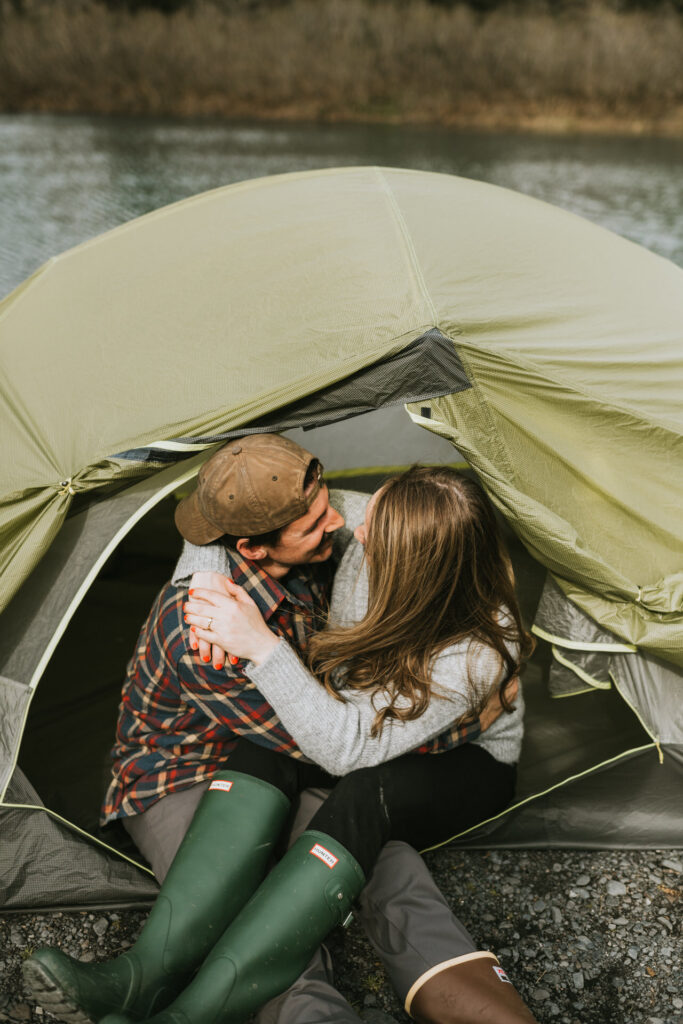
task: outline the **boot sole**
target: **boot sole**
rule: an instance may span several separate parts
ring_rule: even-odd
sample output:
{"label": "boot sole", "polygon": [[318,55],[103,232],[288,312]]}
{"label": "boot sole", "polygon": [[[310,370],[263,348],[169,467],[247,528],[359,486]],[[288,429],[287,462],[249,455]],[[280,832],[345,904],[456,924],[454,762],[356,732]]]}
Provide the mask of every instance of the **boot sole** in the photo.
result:
{"label": "boot sole", "polygon": [[40,964],[29,960],[22,965],[23,977],[30,995],[41,1007],[66,1024],[96,1024],[96,1022],[71,1000],[57,984],[49,972]]}

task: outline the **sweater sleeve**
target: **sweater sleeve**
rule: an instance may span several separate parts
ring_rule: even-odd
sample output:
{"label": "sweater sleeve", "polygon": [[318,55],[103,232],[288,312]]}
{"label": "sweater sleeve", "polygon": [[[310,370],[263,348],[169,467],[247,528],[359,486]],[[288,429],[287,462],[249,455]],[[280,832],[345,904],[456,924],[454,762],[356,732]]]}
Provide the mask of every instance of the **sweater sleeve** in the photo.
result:
{"label": "sweater sleeve", "polygon": [[227,552],[223,544],[216,542],[206,545],[196,546],[185,540],[182,551],[173,573],[172,582],[174,586],[186,586],[195,572],[215,572],[229,577],[231,573]]}
{"label": "sweater sleeve", "polygon": [[381,696],[374,704],[368,692],[344,691],[345,702],[336,700],[305,667],[288,644],[283,640],[259,666],[247,664],[247,674],[273,707],[303,753],[333,775],[344,775],[356,769],[372,766],[408,753],[445,730],[468,711],[470,704],[467,668],[468,642],[450,647],[438,657],[433,668],[435,693],[423,715],[411,721],[387,720],[379,736],[372,739],[370,732],[377,709],[381,706]]}

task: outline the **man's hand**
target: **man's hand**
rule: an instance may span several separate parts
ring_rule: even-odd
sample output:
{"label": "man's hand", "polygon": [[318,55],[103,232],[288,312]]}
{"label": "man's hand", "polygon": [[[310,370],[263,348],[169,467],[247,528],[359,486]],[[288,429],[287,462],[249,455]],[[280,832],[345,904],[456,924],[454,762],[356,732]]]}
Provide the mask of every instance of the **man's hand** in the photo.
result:
{"label": "man's hand", "polygon": [[[225,652],[217,645],[213,645],[204,640],[197,637],[196,633],[190,631],[190,646],[193,651],[197,651],[201,661],[207,664],[211,662],[216,670],[221,670],[225,662]],[[191,590],[202,588],[212,590],[223,590],[223,583],[226,577],[220,573],[204,571],[206,572],[194,572],[189,585]]]}
{"label": "man's hand", "polygon": [[[479,716],[482,733],[494,723],[503,711],[503,709],[500,699],[500,690],[496,689],[481,712]],[[509,703],[514,703],[519,691],[519,681],[518,677],[513,677],[508,683],[505,689],[505,695]]]}

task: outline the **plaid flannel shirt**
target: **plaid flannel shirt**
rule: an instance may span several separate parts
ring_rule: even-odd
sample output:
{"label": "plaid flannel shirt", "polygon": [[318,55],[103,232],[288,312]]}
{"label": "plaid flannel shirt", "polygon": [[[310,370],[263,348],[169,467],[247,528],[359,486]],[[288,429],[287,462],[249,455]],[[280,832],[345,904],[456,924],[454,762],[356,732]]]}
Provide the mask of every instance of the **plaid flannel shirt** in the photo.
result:
{"label": "plaid flannel shirt", "polygon": [[[102,823],[142,812],[164,795],[212,776],[224,763],[240,736],[247,734],[252,741],[295,757],[303,756],[269,704],[246,675],[243,660],[218,671],[210,664],[204,664],[189,646],[189,631],[184,621],[183,605],[187,598],[187,589],[167,584],[160,592],[140,633],[123,688],[113,756],[113,777],[102,808]],[[232,578],[251,595],[272,631],[288,640],[298,650],[304,650],[309,633],[322,626],[333,567],[325,565],[302,566],[288,576],[286,588],[252,562],[229,551]]]}
{"label": "plaid flannel shirt", "polygon": [[[183,611],[188,589],[168,584],[160,592],[140,633],[123,688],[113,756],[113,776],[101,811],[102,824],[143,812],[163,796],[211,777],[225,762],[240,736],[293,757],[303,756],[274,711],[244,671],[243,660],[218,671],[200,661],[198,653],[191,650]],[[299,651],[304,651],[309,633],[322,626],[332,574],[332,565],[301,566],[287,577],[287,588],[264,572],[257,564],[229,551],[232,578],[251,595],[272,631],[288,640]],[[474,739],[480,732],[479,720],[454,727],[419,748],[418,753],[438,753]]]}

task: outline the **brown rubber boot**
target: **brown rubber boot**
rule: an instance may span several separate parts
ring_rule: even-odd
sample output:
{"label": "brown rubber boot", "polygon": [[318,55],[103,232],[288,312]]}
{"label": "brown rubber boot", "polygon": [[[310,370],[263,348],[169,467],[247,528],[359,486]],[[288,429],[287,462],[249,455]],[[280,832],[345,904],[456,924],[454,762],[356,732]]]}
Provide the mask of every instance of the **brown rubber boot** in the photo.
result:
{"label": "brown rubber boot", "polygon": [[510,982],[494,955],[489,953],[473,953],[432,969],[416,982],[406,1000],[406,1011],[420,1024],[539,1024]]}

